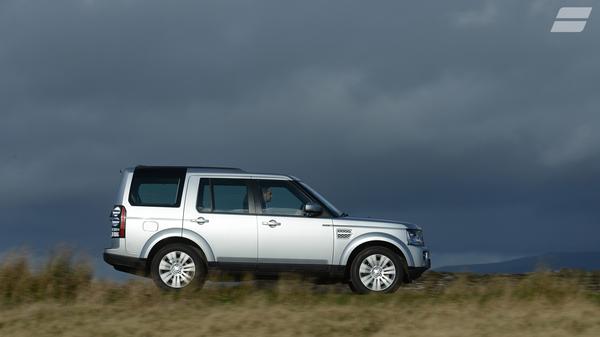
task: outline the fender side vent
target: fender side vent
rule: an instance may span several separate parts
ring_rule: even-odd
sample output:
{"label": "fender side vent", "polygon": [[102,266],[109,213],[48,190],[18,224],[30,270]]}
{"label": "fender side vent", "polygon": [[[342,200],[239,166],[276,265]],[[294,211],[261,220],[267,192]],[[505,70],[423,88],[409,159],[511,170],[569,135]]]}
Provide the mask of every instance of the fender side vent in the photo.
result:
{"label": "fender side vent", "polygon": [[337,238],[340,239],[346,239],[350,238],[352,234],[352,230],[350,229],[345,229],[341,228],[343,229],[338,229],[336,230]]}

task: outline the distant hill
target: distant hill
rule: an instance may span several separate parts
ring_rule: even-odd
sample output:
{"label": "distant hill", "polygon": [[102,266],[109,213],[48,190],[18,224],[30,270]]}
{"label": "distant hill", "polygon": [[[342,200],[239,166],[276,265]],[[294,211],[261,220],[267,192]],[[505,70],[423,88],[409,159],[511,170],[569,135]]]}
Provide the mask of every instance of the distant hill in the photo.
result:
{"label": "distant hill", "polygon": [[435,268],[434,271],[447,272],[468,272],[486,274],[491,274],[504,273],[511,274],[532,272],[541,268],[553,270],[566,269],[576,269],[592,271],[596,271],[600,270],[600,252],[582,252],[572,253],[558,252],[556,253],[550,253],[537,256],[519,258],[501,262],[480,264],[460,265],[446,266]]}

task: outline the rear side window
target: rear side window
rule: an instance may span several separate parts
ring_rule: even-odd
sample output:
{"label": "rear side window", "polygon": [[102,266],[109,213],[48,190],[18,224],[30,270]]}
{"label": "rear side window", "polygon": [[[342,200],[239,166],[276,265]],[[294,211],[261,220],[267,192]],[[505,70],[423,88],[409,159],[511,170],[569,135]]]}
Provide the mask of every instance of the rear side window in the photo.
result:
{"label": "rear side window", "polygon": [[181,202],[181,198],[185,176],[185,169],[135,169],[129,196],[130,205],[137,206],[174,207],[179,207]]}
{"label": "rear side window", "polygon": [[212,193],[209,179],[201,179],[199,188],[199,192],[197,200],[197,210],[200,212],[212,212]]}
{"label": "rear side window", "polygon": [[201,179],[199,189],[197,203],[197,211],[202,212],[230,213],[237,214],[248,214],[251,201],[250,191],[247,180],[237,179]]}

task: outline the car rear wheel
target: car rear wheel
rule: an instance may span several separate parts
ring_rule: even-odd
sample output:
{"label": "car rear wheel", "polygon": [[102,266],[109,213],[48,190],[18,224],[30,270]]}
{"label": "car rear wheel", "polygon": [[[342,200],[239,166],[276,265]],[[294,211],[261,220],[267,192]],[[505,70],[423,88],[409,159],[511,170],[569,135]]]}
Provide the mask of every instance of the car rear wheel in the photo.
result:
{"label": "car rear wheel", "polygon": [[202,254],[197,248],[183,244],[171,244],[160,249],[153,257],[151,267],[151,276],[156,285],[162,289],[167,290],[180,290],[184,288],[201,288],[206,278],[206,264]]}
{"label": "car rear wheel", "polygon": [[386,247],[377,246],[373,247],[369,247],[358,253],[352,262],[350,272],[350,286],[353,291],[357,293],[391,293],[397,290],[403,281],[404,277],[404,264],[402,258],[396,253]]}

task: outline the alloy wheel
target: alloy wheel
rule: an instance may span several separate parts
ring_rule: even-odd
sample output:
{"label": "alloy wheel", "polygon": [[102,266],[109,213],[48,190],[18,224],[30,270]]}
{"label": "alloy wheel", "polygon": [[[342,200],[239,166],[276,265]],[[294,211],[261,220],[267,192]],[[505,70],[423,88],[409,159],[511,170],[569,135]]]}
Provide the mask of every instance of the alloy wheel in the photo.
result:
{"label": "alloy wheel", "polygon": [[396,267],[391,259],[382,254],[372,254],[363,259],[359,268],[359,276],[363,285],[372,291],[383,291],[390,287],[393,284],[396,277]]}
{"label": "alloy wheel", "polygon": [[164,284],[172,288],[182,288],[186,286],[194,279],[196,268],[194,261],[190,255],[182,251],[171,251],[163,256],[160,262],[158,269],[159,275]]}

